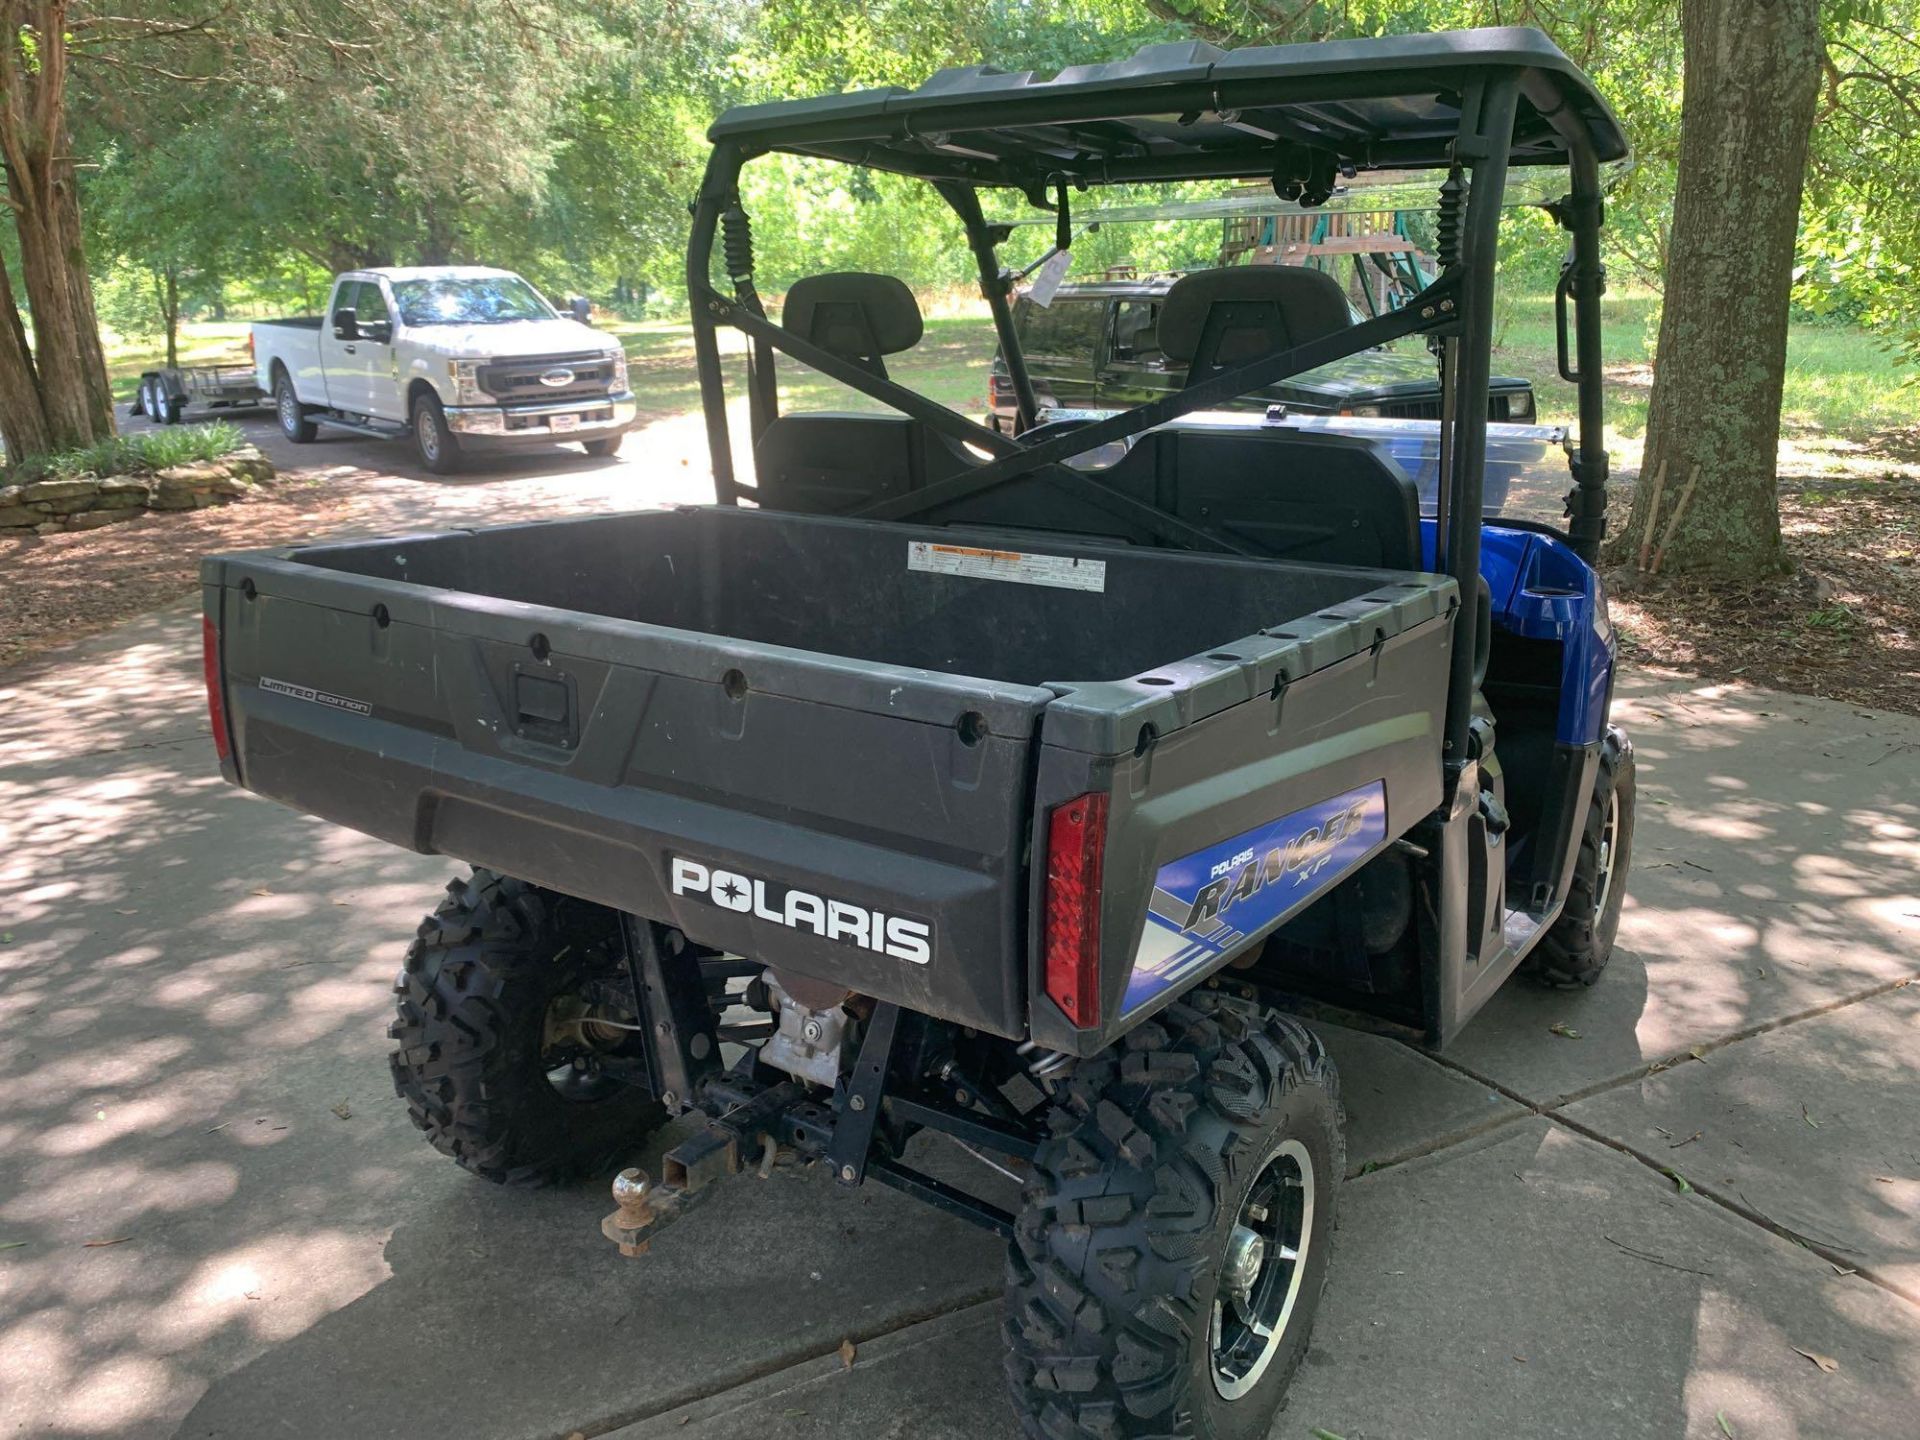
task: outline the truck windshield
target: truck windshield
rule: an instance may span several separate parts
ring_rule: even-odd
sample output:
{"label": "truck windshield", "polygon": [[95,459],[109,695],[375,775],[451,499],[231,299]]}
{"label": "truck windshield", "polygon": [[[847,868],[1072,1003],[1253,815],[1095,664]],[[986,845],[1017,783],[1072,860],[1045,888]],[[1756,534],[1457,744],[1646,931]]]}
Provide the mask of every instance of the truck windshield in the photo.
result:
{"label": "truck windshield", "polygon": [[516,276],[397,280],[392,287],[397,308],[405,325],[488,324],[554,318],[556,313],[527,281]]}

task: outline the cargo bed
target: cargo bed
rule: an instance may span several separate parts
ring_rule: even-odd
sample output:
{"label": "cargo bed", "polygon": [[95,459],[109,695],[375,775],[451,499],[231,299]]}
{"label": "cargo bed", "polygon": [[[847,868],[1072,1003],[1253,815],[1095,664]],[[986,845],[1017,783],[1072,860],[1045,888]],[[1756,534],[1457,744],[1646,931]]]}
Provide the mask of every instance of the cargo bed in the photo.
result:
{"label": "cargo bed", "polygon": [[[1440,735],[1455,587],[1449,578],[714,507],[661,511],[216,558],[202,568],[234,748],[229,776],[268,797],[423,852],[442,852],[678,926],[692,939],[970,1026],[1087,1053],[1162,1002],[1127,992],[1164,867],[1308,807],[1366,791],[1382,806],[1376,850],[1439,801]],[[1050,808],[1090,791],[1109,796],[1100,1024],[1076,1027],[1037,988],[1037,867]]]}

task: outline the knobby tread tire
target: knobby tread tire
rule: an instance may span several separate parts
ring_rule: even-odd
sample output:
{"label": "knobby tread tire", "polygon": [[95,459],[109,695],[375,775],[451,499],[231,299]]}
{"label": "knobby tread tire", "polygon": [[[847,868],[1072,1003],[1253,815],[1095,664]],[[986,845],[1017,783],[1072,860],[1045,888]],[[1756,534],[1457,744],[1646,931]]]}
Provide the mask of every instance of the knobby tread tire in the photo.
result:
{"label": "knobby tread tire", "polygon": [[618,962],[618,918],[609,910],[478,868],[469,877],[452,879],[438,908],[421,923],[394,986],[398,1012],[387,1033],[397,1046],[389,1058],[394,1087],[413,1121],[435,1148],[478,1177],[506,1185],[533,1186],[595,1173],[666,1120],[665,1110],[643,1091],[622,1086],[603,1098],[585,1102],[565,1101],[549,1082],[540,1060],[547,1005],[592,969]]}
{"label": "knobby tread tire", "polygon": [[[1629,877],[1636,791],[1633,749],[1622,731],[1610,726],[1603,742],[1593,790],[1583,821],[1578,854],[1565,909],[1523,964],[1523,970],[1538,982],[1556,989],[1576,989],[1594,986],[1610,961]],[[1610,863],[1612,882],[1605,913],[1596,913],[1595,902],[1601,840],[1609,794],[1617,793],[1620,801],[1618,827]]]}
{"label": "knobby tread tire", "polygon": [[[1025,1435],[1035,1440],[1119,1440],[1220,1434],[1207,1411],[1219,1403],[1196,1375],[1196,1345],[1207,1347],[1221,1206],[1245,1189],[1277,1136],[1292,1136],[1300,1119],[1318,1136],[1327,1173],[1317,1185],[1327,1234],[1345,1159],[1336,1071],[1317,1037],[1289,1018],[1200,990],[1138,1027],[1105,1055],[1082,1061],[1055,1101],[1009,1249],[1004,1326],[1006,1379]],[[1242,1402],[1247,1433],[1263,1433],[1302,1354],[1325,1276],[1325,1236],[1309,1267],[1286,1343],[1257,1389]]]}

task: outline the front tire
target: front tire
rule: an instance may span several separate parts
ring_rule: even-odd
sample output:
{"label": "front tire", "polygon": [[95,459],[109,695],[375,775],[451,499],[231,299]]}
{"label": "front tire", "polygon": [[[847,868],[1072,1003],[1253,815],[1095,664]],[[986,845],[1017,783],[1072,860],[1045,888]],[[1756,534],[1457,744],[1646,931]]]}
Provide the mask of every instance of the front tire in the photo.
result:
{"label": "front tire", "polygon": [[421,465],[430,472],[438,474],[456,473],[462,468],[463,460],[457,439],[448,427],[442,403],[436,394],[423,390],[413,401],[410,418],[415,451]]}
{"label": "front tire", "polygon": [[583,441],[583,448],[588,455],[597,458],[611,458],[618,455],[624,438],[623,434]]}
{"label": "front tire", "polygon": [[596,1172],[664,1122],[667,1112],[647,1093],[595,1067],[597,1060],[638,1054],[619,918],[611,910],[476,868],[469,879],[453,879],[439,908],[421,924],[395,985],[398,1012],[388,1032],[397,1045],[389,1060],[396,1092],[432,1145],[480,1178],[508,1185],[538,1185]]}
{"label": "front tire", "polygon": [[299,401],[289,376],[284,369],[276,370],[274,382],[274,395],[276,414],[282,433],[289,442],[299,444],[311,443],[316,437],[318,427],[307,416]]}
{"label": "front tire", "polygon": [[1336,1195],[1346,1165],[1337,1076],[1319,1040],[1291,1019],[1208,992],[1197,992],[1129,1033],[1114,1052],[1081,1063],[1050,1117],[1010,1248],[1006,1302],[1007,1378],[1024,1433],[1035,1440],[1189,1436],[1230,1440],[1264,1437],[1307,1346],[1326,1273]]}
{"label": "front tire", "polygon": [[1603,740],[1592,795],[1579,840],[1579,851],[1564,911],[1525,962],[1525,969],[1538,981],[1554,988],[1569,989],[1594,986],[1610,960],[1622,912],[1630,865],[1636,794],[1634,753],[1623,731],[1610,726]]}

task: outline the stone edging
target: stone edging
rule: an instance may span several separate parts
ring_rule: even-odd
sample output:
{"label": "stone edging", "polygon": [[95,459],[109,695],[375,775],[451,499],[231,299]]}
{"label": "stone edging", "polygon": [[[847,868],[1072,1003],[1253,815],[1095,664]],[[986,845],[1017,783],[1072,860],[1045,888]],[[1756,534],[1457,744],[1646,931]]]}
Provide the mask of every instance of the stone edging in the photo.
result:
{"label": "stone edging", "polygon": [[154,511],[186,511],[226,503],[276,479],[274,467],[254,447],[247,444],[215,460],[173,466],[150,475],[84,476],[70,479],[53,478],[22,484],[0,485],[0,535],[47,534],[91,529]]}

